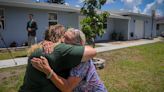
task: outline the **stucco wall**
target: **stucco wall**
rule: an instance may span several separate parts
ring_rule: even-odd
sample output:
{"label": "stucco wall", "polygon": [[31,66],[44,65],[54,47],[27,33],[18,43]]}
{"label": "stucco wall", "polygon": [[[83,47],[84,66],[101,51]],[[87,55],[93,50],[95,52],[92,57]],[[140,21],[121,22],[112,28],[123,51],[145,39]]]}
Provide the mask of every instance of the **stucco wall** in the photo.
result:
{"label": "stucco wall", "polygon": [[113,29],[113,19],[108,18],[107,21],[107,29],[103,29],[105,30],[105,32],[102,37],[98,37],[98,35],[95,40],[96,42],[103,41],[109,41],[110,39],[110,34],[112,33]]}
{"label": "stucco wall", "polygon": [[[78,28],[78,14],[62,12],[54,11],[43,10],[35,9],[24,8],[6,7],[1,7],[1,8],[5,9],[5,30],[1,32],[4,39],[7,45],[8,46],[9,46],[11,42],[16,41],[20,47],[26,40],[27,42],[27,35],[26,26],[28,19],[28,14],[31,13],[34,15],[34,19],[37,23],[38,25],[37,36],[37,40],[38,42],[42,40],[43,40],[43,35],[45,30],[48,26],[48,13],[51,12],[56,12],[58,15],[58,23],[62,24],[67,27],[71,27]],[[0,47],[4,47],[4,45],[0,40]]]}
{"label": "stucco wall", "polygon": [[138,20],[142,20],[144,23],[144,38],[150,38],[151,36],[151,31],[154,38],[155,36],[156,38],[156,28],[155,23],[154,21],[153,28],[153,32],[152,29],[152,19],[149,17],[134,16],[133,16],[130,16],[131,18],[129,25],[130,26],[129,31],[129,38],[130,40],[135,39],[135,36],[131,37],[130,34],[132,31],[134,34],[135,30],[135,22],[133,21]]}
{"label": "stucco wall", "polygon": [[159,37],[163,31],[164,33],[164,24],[159,24],[159,30],[157,30]]}
{"label": "stucco wall", "polygon": [[96,40],[97,41],[108,41],[112,40],[112,36],[111,38],[113,32],[115,31],[118,35],[120,33],[124,36],[124,40],[127,40],[128,38],[128,19],[121,19],[113,18],[109,18],[107,22],[107,27],[106,32],[102,37],[101,39],[101,37],[97,37]]}
{"label": "stucco wall", "polygon": [[[38,41],[42,40],[43,38],[43,34],[45,29],[48,25],[48,13],[47,15],[46,11],[26,9],[24,8],[17,8],[9,7],[5,7],[5,29],[2,33],[5,41],[7,45],[8,46],[9,46],[11,42],[15,41],[17,42],[19,46],[25,42],[26,40],[27,42],[27,35],[26,26],[28,19],[28,14],[30,13],[34,14],[34,19],[37,23],[38,24],[37,37]],[[3,44],[1,44],[0,43],[1,47],[3,47]]]}
{"label": "stucco wall", "polygon": [[114,19],[114,31],[118,34],[124,35],[123,36],[123,40],[127,40],[128,38],[128,21],[130,20],[124,19]]}
{"label": "stucco wall", "polygon": [[58,23],[62,24],[67,28],[68,27],[79,28],[79,23],[78,14],[77,13],[67,12],[58,12]]}
{"label": "stucco wall", "polygon": [[113,39],[112,38],[111,36],[114,30],[114,19],[110,18],[108,21],[108,25],[106,26],[108,26],[109,34],[109,40]]}

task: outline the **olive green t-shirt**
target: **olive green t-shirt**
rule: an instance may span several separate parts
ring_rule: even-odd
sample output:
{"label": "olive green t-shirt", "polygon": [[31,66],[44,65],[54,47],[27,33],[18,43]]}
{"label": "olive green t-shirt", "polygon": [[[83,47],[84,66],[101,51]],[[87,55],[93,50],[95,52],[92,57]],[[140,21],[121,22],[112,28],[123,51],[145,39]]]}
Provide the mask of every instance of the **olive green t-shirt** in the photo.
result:
{"label": "olive green t-shirt", "polygon": [[54,51],[50,54],[45,54],[42,49],[38,48],[40,49],[34,50],[36,51],[32,53],[28,60],[28,63],[24,79],[24,83],[23,84],[20,88],[19,92],[53,92],[60,92],[50,80],[46,79],[46,75],[43,73],[34,68],[31,64],[31,59],[34,57],[38,57],[43,56],[47,58],[49,63],[49,64],[54,71],[58,75],[65,78],[68,78],[70,70],[74,67],[80,64],[83,55],[84,49],[84,47],[82,46],[77,46],[69,45],[62,43],[58,45],[54,48]]}

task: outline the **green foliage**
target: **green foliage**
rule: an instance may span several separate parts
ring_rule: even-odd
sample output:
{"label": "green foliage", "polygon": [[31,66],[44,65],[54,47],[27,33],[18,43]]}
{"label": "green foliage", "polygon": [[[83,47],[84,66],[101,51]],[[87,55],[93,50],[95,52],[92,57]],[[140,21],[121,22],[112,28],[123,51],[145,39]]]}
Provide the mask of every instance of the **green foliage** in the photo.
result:
{"label": "green foliage", "polygon": [[98,13],[99,11],[97,10],[100,10],[102,5],[104,5],[106,2],[106,0],[85,0],[84,3],[83,7],[81,9],[81,13],[86,16],[81,22],[82,28],[82,30],[86,36],[87,40],[90,40],[94,38],[95,40],[96,36],[100,36],[100,37],[105,33],[104,26],[105,21],[106,23],[107,18],[109,15],[109,13],[107,12]]}
{"label": "green foliage", "polygon": [[101,5],[104,5],[105,4],[107,0],[99,0]]}

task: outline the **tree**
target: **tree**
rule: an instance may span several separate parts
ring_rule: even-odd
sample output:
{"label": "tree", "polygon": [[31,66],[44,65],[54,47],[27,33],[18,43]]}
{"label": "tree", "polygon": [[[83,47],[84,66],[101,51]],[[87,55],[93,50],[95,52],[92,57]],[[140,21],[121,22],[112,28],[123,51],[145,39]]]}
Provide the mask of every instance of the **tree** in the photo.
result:
{"label": "tree", "polygon": [[51,3],[64,4],[65,2],[65,0],[47,0],[47,2]]}
{"label": "tree", "polygon": [[103,37],[101,36],[105,33],[104,26],[105,21],[106,23],[107,18],[109,15],[109,13],[104,11],[105,12],[101,12],[100,10],[102,5],[104,5],[106,2],[106,0],[85,0],[84,3],[83,7],[81,9],[81,13],[86,16],[85,17],[81,22],[82,28],[82,30],[86,36],[87,42],[92,44],[94,47],[94,43],[93,39],[97,38],[95,37],[98,36]]}

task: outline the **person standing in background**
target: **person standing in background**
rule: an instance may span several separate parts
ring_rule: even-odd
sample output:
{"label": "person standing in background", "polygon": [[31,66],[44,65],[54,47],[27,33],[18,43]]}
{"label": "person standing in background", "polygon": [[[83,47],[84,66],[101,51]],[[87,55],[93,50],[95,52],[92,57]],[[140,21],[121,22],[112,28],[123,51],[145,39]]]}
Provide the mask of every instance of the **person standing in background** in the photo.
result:
{"label": "person standing in background", "polygon": [[28,33],[28,46],[30,46],[36,43],[37,43],[36,32],[36,31],[38,28],[37,29],[37,24],[34,20],[33,17],[34,15],[33,14],[29,14],[29,22],[28,20],[26,29]]}

